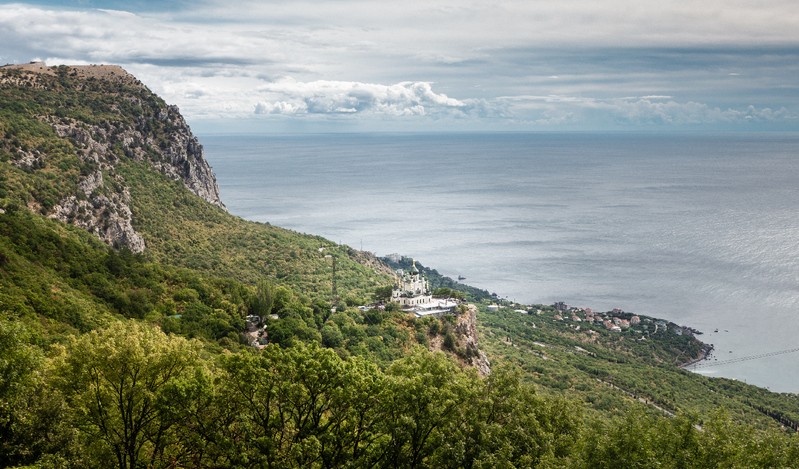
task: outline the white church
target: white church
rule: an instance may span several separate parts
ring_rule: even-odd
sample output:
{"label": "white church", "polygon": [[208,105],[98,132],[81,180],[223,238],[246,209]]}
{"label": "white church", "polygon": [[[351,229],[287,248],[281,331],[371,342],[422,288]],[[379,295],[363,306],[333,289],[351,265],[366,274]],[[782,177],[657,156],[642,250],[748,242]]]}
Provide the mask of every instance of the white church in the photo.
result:
{"label": "white church", "polygon": [[392,293],[392,301],[399,303],[403,311],[414,313],[418,317],[436,315],[440,315],[454,311],[458,303],[450,299],[434,299],[430,291],[428,281],[420,272],[413,261],[410,271],[401,273],[401,279],[399,284],[395,288]]}

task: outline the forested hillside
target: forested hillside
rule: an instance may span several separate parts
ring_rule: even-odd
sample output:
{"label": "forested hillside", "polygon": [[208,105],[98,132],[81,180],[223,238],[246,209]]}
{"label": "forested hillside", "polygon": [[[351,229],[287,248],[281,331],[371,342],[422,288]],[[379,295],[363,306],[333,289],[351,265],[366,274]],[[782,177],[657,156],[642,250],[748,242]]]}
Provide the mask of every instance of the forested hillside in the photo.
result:
{"label": "forested hillside", "polygon": [[325,255],[336,256],[340,284],[354,302],[368,297],[374,287],[392,283],[387,271],[375,270],[380,264],[371,257],[315,236],[308,236],[268,225],[248,222],[227,213],[222,207],[214,175],[202,154],[202,148],[175,107],[168,105],[120,67],[97,66],[75,67],[49,67],[34,65],[2,68],[0,74],[0,158],[2,162],[3,200],[85,229],[112,246],[123,247],[163,263],[197,269],[251,283],[268,278],[310,294],[332,296],[332,262]]}
{"label": "forested hillside", "polygon": [[[664,416],[693,415],[700,419],[721,408],[726,409],[738,421],[762,428],[784,425],[799,426],[799,395],[784,393],[775,393],[730,379],[708,377],[692,373],[677,366],[700,356],[703,343],[674,324],[655,327],[656,319],[644,317],[640,325],[621,331],[609,331],[604,325],[575,320],[549,306],[538,305],[531,308],[532,314],[525,314],[510,308],[481,311],[481,344],[491,357],[503,363],[514,363],[523,369],[525,379],[539,385],[542,392],[554,395],[567,395],[584,403],[594,413],[622,415],[632,407],[644,405],[651,412]],[[631,313],[618,313],[630,317]]]}
{"label": "forested hillside", "polygon": [[[595,332],[555,318],[552,308],[539,305],[540,315],[485,307],[496,297],[426,270],[439,294],[481,302],[475,333],[473,309],[463,305],[454,316],[415,318],[391,304],[358,308],[385,298],[395,280],[389,267],[374,257],[328,240],[238,218],[225,210],[201,147],[178,112],[119,67],[49,67],[31,64],[0,70],[0,467],[781,467],[799,467],[799,439],[787,423],[799,419],[798,399],[726,380],[713,380],[682,371],[675,365],[698,354],[698,341],[656,334],[641,342],[633,333]],[[487,352],[492,368],[470,368],[479,352]]]}

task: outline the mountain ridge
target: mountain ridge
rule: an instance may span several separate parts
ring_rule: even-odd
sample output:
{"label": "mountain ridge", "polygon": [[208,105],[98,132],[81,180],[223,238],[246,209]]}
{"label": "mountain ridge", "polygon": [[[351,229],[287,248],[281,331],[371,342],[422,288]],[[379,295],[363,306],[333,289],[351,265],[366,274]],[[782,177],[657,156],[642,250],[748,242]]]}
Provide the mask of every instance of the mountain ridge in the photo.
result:
{"label": "mountain ridge", "polygon": [[[210,203],[223,208],[215,176],[203,155],[202,147],[175,106],[167,106],[134,77],[118,66],[68,66],[48,67],[40,62],[17,66],[0,67],[0,87],[15,87],[20,90],[89,92],[99,81],[116,87],[116,96],[138,112],[136,119],[122,119],[126,109],[104,102],[105,111],[118,118],[92,122],[70,115],[66,107],[57,103],[53,113],[35,116],[39,122],[50,127],[55,134],[70,145],[83,166],[74,190],[64,194],[45,214],[54,218],[87,229],[108,244],[125,247],[134,252],[142,252],[145,248],[144,239],[133,226],[129,190],[124,180],[114,170],[119,158],[125,157],[147,162],[164,175],[183,184],[191,191]],[[20,169],[31,170],[44,164],[42,152],[38,148],[18,149],[10,161]],[[31,200],[32,207],[36,208],[38,200]],[[161,132],[169,134],[169,138],[162,138]]]}
{"label": "mountain ridge", "polygon": [[[169,105],[121,67],[102,65],[74,66],[49,66],[39,63],[0,67],[0,136],[0,158],[9,164],[5,172],[6,194],[33,211],[89,231],[110,246],[127,249],[178,266],[203,269],[253,285],[267,277],[317,296],[332,297],[323,290],[331,290],[330,265],[317,249],[335,244],[318,236],[307,236],[266,224],[252,223],[228,214],[221,200],[216,179],[200,144],[175,106]],[[342,246],[332,252],[339,257],[340,288],[353,287],[354,295],[365,298],[374,286],[391,282],[391,272],[372,256]],[[172,188],[166,179],[180,185]]]}

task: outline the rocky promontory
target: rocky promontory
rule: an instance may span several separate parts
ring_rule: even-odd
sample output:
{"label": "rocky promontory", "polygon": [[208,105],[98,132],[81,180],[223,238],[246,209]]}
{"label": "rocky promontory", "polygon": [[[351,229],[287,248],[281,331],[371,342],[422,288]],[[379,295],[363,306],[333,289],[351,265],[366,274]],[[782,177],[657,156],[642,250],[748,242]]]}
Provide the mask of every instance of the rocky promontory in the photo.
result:
{"label": "rocky promontory", "polygon": [[[28,206],[46,215],[88,230],[110,245],[129,248],[132,252],[142,252],[146,246],[143,238],[136,230],[130,203],[130,195],[125,179],[115,168],[121,159],[127,159],[143,162],[167,177],[182,184],[196,195],[223,209],[215,176],[203,153],[203,149],[176,107],[165,103],[137,79],[118,66],[101,65],[49,67],[41,63],[0,66],[0,89],[30,96],[25,110],[33,122],[20,122],[18,128],[4,129],[7,137],[0,147],[10,153],[10,163],[28,172],[45,171],[49,165],[76,170],[75,177],[64,181],[58,194],[42,195],[32,191]],[[56,151],[36,145],[37,135],[51,132],[64,143]],[[103,119],[96,119],[96,114],[102,114]],[[50,102],[46,96],[56,96]]]}

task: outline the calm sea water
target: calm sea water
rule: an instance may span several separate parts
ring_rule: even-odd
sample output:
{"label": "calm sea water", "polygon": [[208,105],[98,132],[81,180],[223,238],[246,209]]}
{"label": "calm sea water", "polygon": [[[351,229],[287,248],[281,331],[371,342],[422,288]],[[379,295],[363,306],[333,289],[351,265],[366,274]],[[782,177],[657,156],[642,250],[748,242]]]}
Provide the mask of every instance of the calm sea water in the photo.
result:
{"label": "calm sea water", "polygon": [[[232,214],[314,234],[382,255],[396,252],[413,257],[449,276],[465,275],[466,282],[523,303],[550,303],[558,301],[605,310],[615,307],[664,318],[705,331],[702,340],[715,344],[718,361],[799,348],[799,135],[781,134],[722,135],[536,134],[353,134],[278,136],[203,136],[207,157],[216,172],[223,200]],[[799,392],[799,352],[702,369],[703,373],[739,379],[777,391]]]}

